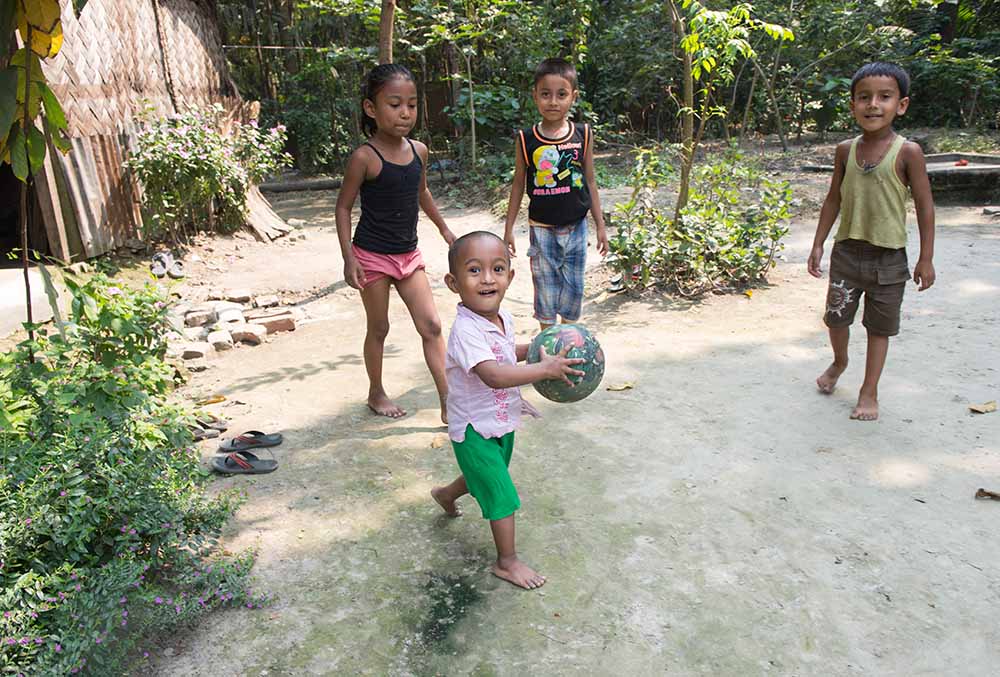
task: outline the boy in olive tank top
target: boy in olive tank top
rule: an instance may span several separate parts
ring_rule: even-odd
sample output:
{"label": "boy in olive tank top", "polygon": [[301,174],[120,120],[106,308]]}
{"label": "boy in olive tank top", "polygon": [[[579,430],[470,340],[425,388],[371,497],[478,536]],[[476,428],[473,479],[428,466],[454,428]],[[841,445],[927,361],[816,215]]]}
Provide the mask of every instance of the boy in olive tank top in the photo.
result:
{"label": "boy in olive tank top", "polygon": [[830,395],[848,364],[849,331],[863,294],[864,298],[863,322],[868,338],[864,381],[850,418],[870,422],[878,418],[878,382],[887,356],[889,337],[898,334],[901,304],[906,283],[910,278],[906,253],[906,200],[908,191],[914,199],[920,240],[920,254],[911,276],[921,292],[933,285],[936,276],[932,261],[934,242],[934,206],[922,148],[893,132],[893,118],[904,114],[909,104],[909,75],[897,65],[877,62],[862,66],[852,78],[850,108],[863,134],[837,145],[833,178],[821,212],[807,266],[810,274],[820,278],[824,243],[839,214],[840,222],[830,260],[830,276],[824,320],[828,327],[834,355],[833,363],[816,379],[820,392]]}

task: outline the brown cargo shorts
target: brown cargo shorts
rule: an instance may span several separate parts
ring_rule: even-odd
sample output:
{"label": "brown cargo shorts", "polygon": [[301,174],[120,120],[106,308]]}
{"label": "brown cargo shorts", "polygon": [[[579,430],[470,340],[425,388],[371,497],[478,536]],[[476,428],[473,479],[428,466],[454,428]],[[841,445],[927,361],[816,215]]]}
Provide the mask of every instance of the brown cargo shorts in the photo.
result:
{"label": "brown cargo shorts", "polygon": [[835,243],[831,254],[829,271],[830,283],[828,289],[824,322],[831,328],[847,327],[852,324],[863,292],[865,301],[862,325],[873,334],[884,336],[895,336],[899,333],[900,310],[906,284],[910,276],[905,248],[889,249],[858,240],[843,240]]}

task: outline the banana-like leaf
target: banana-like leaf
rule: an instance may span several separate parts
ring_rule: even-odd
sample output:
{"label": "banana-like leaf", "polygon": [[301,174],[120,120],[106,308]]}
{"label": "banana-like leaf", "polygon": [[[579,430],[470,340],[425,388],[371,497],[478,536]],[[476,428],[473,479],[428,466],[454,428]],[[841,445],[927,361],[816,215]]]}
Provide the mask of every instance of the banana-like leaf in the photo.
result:
{"label": "banana-like leaf", "polygon": [[53,282],[51,275],[46,266],[39,261],[37,265],[43,279],[43,283],[48,301],[53,314],[54,321],[61,336],[65,341],[66,337],[65,325],[62,319],[58,302],[58,291]]}

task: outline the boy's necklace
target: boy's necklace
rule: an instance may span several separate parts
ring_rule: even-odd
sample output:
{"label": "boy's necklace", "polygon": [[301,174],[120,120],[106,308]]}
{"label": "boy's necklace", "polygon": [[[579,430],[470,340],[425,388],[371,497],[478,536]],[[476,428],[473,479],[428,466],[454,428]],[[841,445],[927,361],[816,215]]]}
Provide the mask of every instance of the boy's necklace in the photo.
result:
{"label": "boy's necklace", "polygon": [[560,126],[558,130],[554,133],[549,133],[542,124],[537,125],[540,131],[541,131],[542,135],[549,139],[559,139],[569,133],[572,124],[566,119]]}
{"label": "boy's necklace", "polygon": [[877,168],[891,147],[894,141],[896,135],[894,133],[881,153],[874,163],[866,161],[862,158],[862,174],[869,174]]}

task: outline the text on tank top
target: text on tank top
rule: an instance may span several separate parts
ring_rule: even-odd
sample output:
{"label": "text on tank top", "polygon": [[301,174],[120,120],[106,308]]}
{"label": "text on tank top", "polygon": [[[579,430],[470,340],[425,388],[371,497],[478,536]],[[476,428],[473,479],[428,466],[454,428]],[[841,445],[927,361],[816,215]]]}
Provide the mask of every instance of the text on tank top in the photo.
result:
{"label": "text on tank top", "polygon": [[520,144],[526,166],[526,191],[529,197],[529,220],[534,223],[557,226],[573,224],[585,217],[591,206],[591,199],[584,172],[584,158],[591,140],[590,125],[571,123],[569,132],[560,139],[549,139],[542,134],[539,125],[519,131]]}

